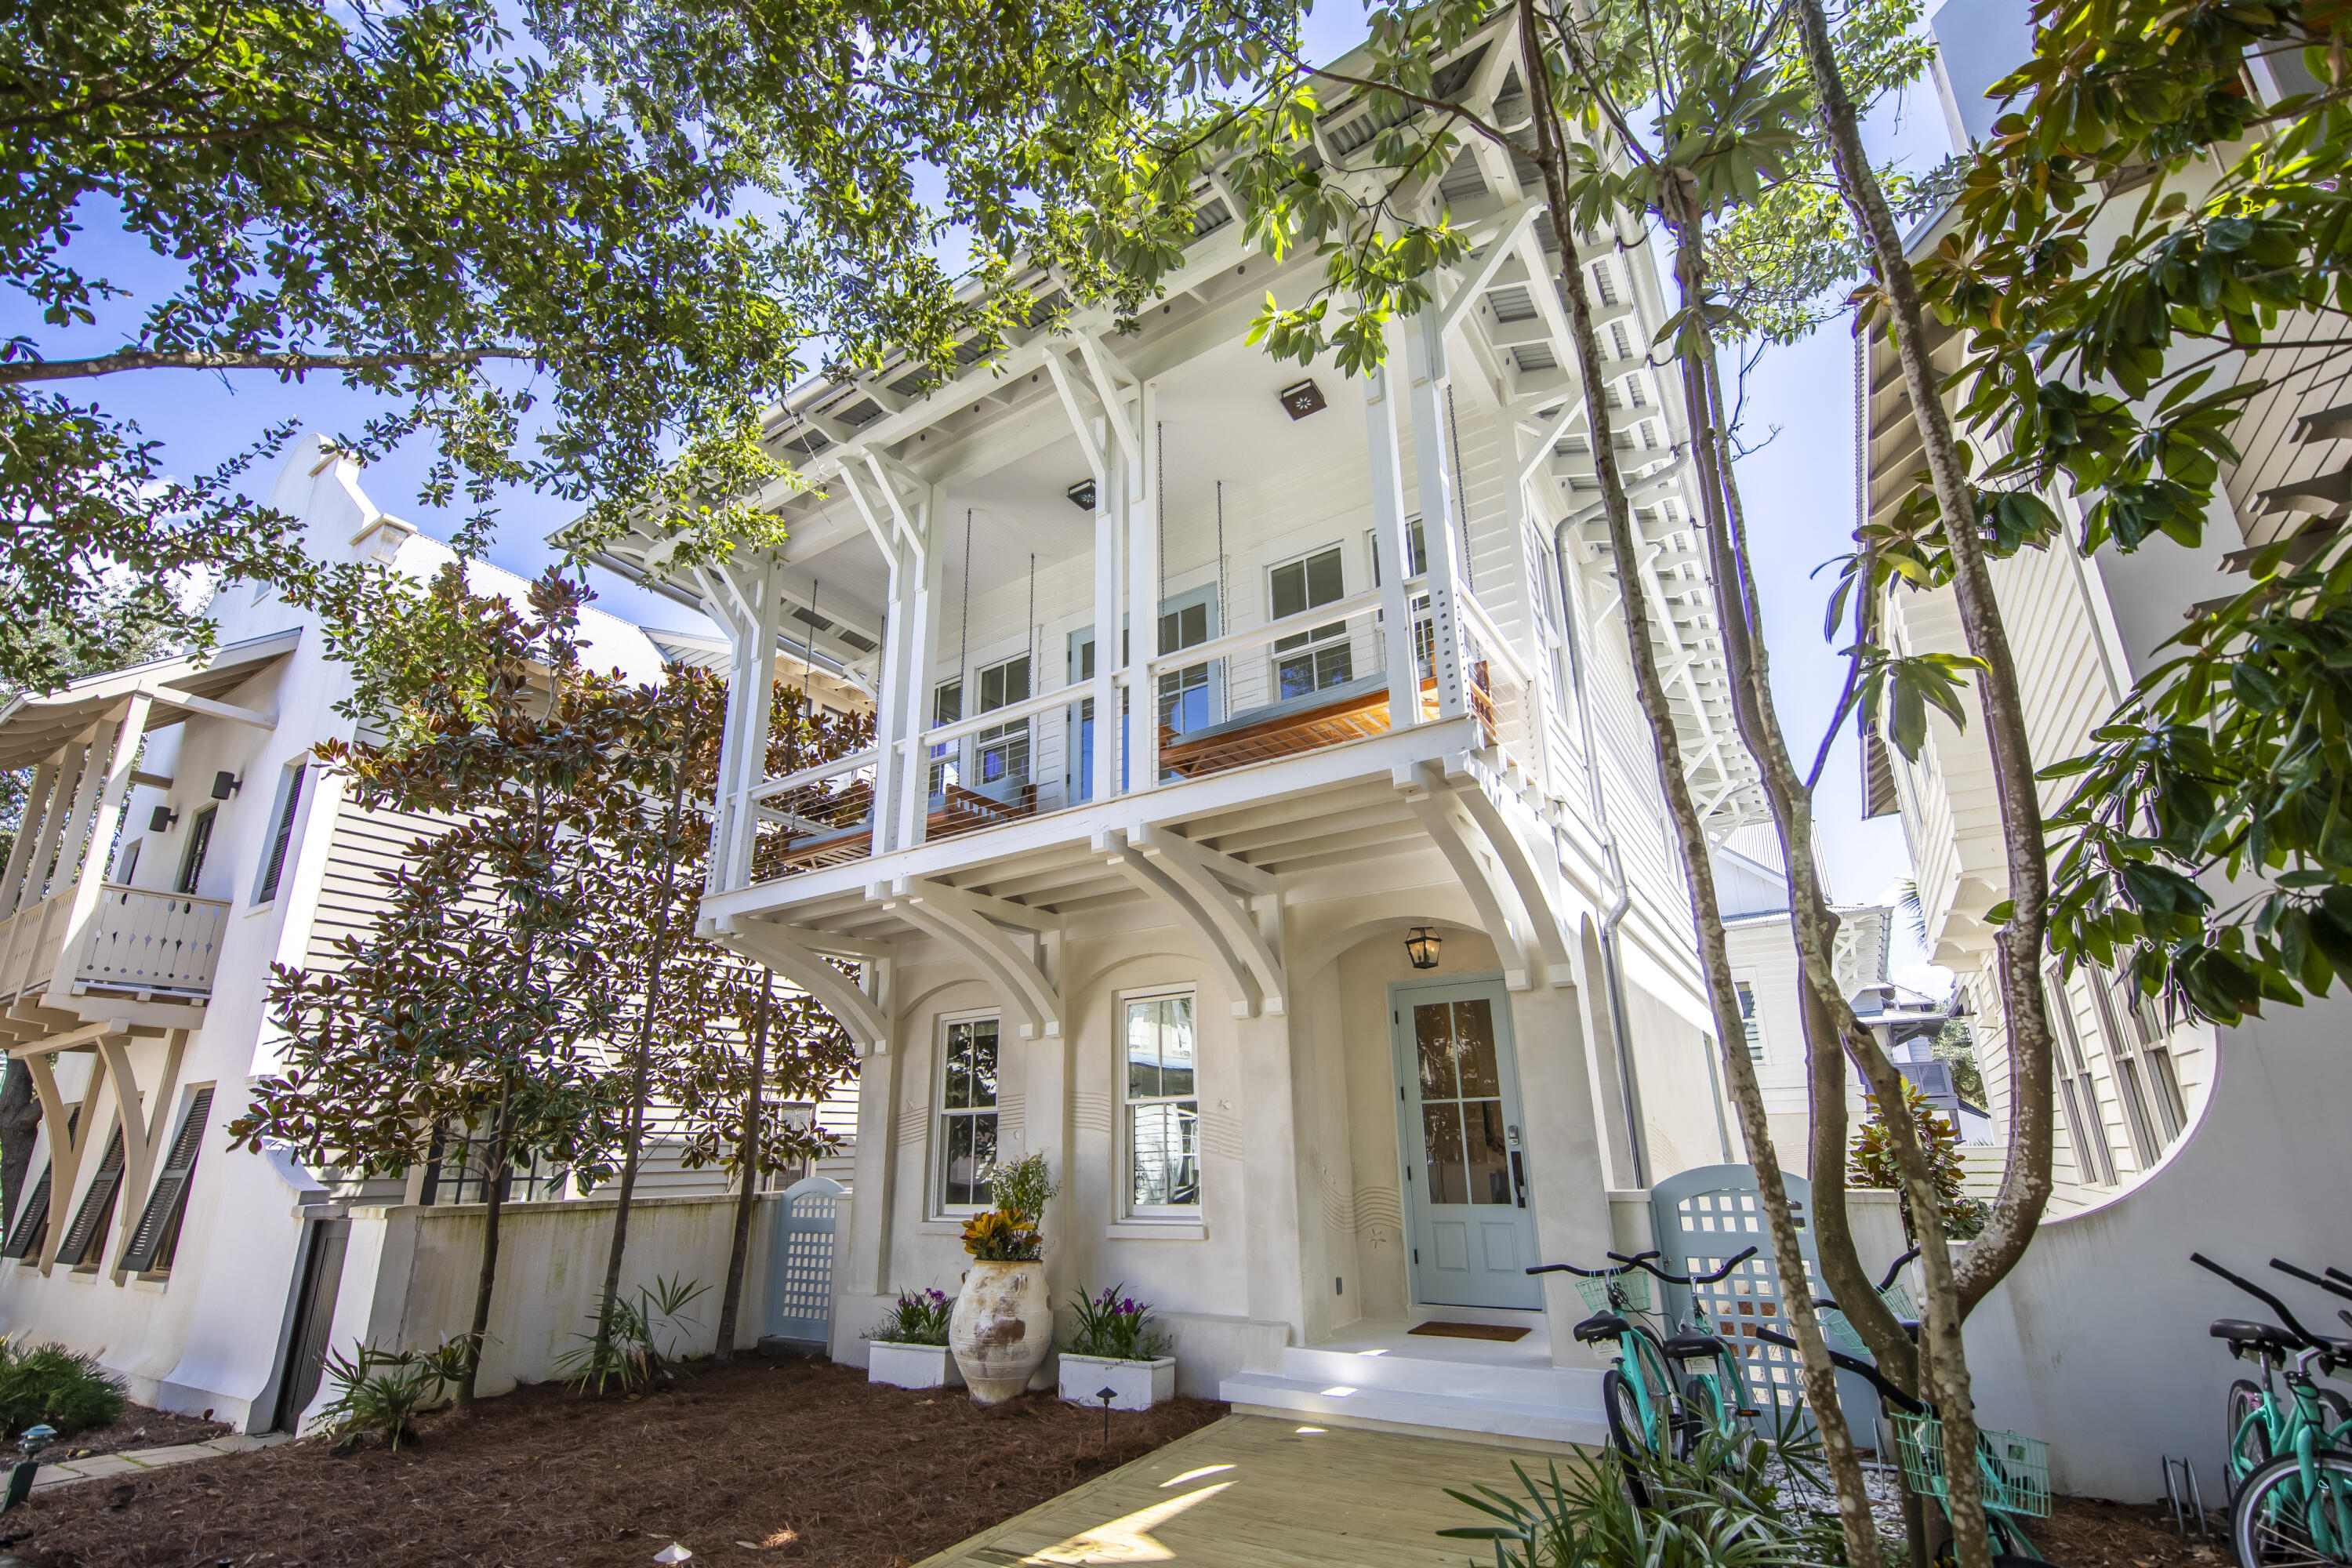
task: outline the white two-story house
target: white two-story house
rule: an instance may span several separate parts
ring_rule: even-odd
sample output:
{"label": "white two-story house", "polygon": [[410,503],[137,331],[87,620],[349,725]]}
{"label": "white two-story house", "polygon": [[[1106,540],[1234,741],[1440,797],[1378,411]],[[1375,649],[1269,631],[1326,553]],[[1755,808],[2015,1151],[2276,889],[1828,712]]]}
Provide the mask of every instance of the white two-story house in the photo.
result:
{"label": "white two-story house", "polygon": [[[1470,225],[1476,245],[1369,380],[1274,360],[1244,340],[1267,292],[1295,303],[1321,276],[1313,258],[1278,265],[1245,245],[1229,203],[1207,189],[1184,267],[1131,323],[1087,309],[929,390],[916,366],[807,383],[772,413],[769,445],[798,469],[761,499],[791,526],[786,546],[676,574],[734,639],[736,688],[764,690],[779,628],[809,624],[873,647],[879,741],[871,752],[787,778],[762,775],[757,703],[740,704],[729,730],[706,929],[814,994],[851,1028],[864,1054],[853,1213],[837,1282],[835,1354],[862,1361],[859,1335],[899,1287],[955,1286],[992,1160],[1042,1151],[1062,1189],[1044,1222],[1055,1296],[1116,1284],[1157,1307],[1188,1390],[1260,1406],[1558,1437],[1595,1432],[1598,1364],[1568,1333],[1581,1307],[1524,1273],[1538,1259],[1596,1262],[1615,1244],[1608,1194],[1740,1156],[1723,1103],[1688,900],[1625,649],[1621,595],[1646,595],[1697,795],[1721,834],[1760,816],[1751,764],[1738,743],[1683,479],[1679,391],[1643,356],[1664,309],[1639,236],[1590,235],[1575,258],[1597,302],[1611,406],[1644,543],[1633,563],[1608,552],[1549,226],[1530,169],[1468,153],[1407,199]],[[1503,1416],[1464,1415],[1403,1370],[1440,1341],[1402,1332],[1433,1318],[1527,1328]],[[1502,25],[1465,45],[1443,89],[1523,128],[1516,44]],[[1361,99],[1341,96],[1319,121],[1328,177],[1360,184],[1375,123]],[[1315,1348],[1378,1340],[1386,1384],[1333,1377]],[[664,546],[647,535],[617,543],[614,562],[660,576]]]}

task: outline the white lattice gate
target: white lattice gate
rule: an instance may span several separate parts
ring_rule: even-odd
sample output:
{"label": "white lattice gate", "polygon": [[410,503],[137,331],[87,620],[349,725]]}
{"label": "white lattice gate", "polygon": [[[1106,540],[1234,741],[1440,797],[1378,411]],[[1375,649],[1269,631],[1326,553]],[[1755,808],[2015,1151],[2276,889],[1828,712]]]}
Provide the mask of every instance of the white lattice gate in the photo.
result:
{"label": "white lattice gate", "polygon": [[[1738,1351],[1749,1407],[1769,1412],[1786,1412],[1801,1406],[1801,1379],[1796,1353],[1754,1339],[1758,1327],[1788,1332],[1781,1284],[1772,1256],[1754,1168],[1742,1164],[1696,1168],[1659,1182],[1651,1194],[1656,1245],[1670,1273],[1711,1274],[1733,1255],[1752,1245],[1759,1252],[1719,1283],[1667,1291],[1671,1310],[1687,1316],[1693,1294],[1702,1297],[1715,1331]],[[1818,1294],[1819,1265],[1810,1219],[1810,1183],[1791,1174],[1784,1182],[1800,1230],[1810,1293]]]}
{"label": "white lattice gate", "polygon": [[772,1250],[766,1321],[766,1337],[822,1346],[829,1344],[833,1269],[838,1203],[848,1189],[824,1176],[809,1176],[789,1187],[780,1198]]}

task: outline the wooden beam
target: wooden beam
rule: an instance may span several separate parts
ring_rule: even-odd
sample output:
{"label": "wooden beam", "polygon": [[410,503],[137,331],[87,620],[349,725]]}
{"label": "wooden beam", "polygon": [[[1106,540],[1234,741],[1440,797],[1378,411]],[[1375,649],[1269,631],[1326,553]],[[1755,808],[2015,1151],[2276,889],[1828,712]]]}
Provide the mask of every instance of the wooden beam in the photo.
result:
{"label": "wooden beam", "polygon": [[1242,1018],[1255,1017],[1267,999],[1255,972],[1225,939],[1222,928],[1187,886],[1171,874],[1167,861],[1149,858],[1128,842],[1127,834],[1113,828],[1095,836],[1095,845],[1105,864],[1115,869],[1130,884],[1174,916],[1178,924],[1188,929],[1210,959],[1223,973],[1236,1000],[1231,1005],[1234,1016]]}
{"label": "wooden beam", "polygon": [[246,724],[267,731],[275,730],[278,721],[277,716],[160,687],[140,689],[136,694],[164,704],[180,708],[194,713]]}
{"label": "wooden beam", "polygon": [[985,913],[986,904],[999,903],[944,884],[916,878],[900,878],[888,886],[883,906],[964,953],[999,993],[1008,1010],[1020,1016],[1023,1037],[1058,1037],[1064,1031],[1064,1002],[1058,989],[1045,974],[1038,953],[1025,950]]}

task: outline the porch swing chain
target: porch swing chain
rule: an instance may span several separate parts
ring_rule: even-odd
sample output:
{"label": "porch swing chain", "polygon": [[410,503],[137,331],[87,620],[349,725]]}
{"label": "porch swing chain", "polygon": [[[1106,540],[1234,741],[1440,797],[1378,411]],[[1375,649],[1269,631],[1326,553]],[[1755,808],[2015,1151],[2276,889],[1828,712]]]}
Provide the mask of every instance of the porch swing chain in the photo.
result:
{"label": "porch swing chain", "polygon": [[[1226,568],[1223,494],[1223,482],[1221,479],[1216,483],[1216,533],[1218,578],[1217,634],[1223,636],[1228,625],[1226,596]],[[1219,682],[1222,700],[1219,706],[1223,717],[1231,719],[1231,696],[1230,682]]]}
{"label": "porch swing chain", "polygon": [[1464,485],[1458,426],[1453,386],[1449,384],[1446,388],[1447,417],[1453,449],[1453,487],[1457,503],[1462,539],[1463,584],[1465,589],[1475,594],[1475,576],[1471,561],[1470,533],[1465,489]]}
{"label": "porch swing chain", "polygon": [[[972,552],[972,509],[968,508],[960,616],[960,641],[957,720],[961,720],[968,710],[966,688],[968,676],[970,580]],[[960,756],[962,750],[960,742],[957,748]]]}

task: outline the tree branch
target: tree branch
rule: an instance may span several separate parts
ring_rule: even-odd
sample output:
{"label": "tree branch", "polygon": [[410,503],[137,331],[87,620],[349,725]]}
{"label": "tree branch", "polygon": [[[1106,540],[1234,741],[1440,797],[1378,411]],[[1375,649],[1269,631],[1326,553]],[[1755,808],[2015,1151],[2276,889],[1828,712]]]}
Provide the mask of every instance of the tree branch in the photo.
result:
{"label": "tree branch", "polygon": [[299,377],[310,371],[337,371],[473,364],[491,359],[521,361],[540,358],[541,354],[527,349],[492,346],[465,350],[364,354],[320,354],[291,353],[226,353],[215,351],[126,350],[113,354],[74,360],[0,362],[0,386],[89,378],[142,369],[229,370],[263,370]]}

